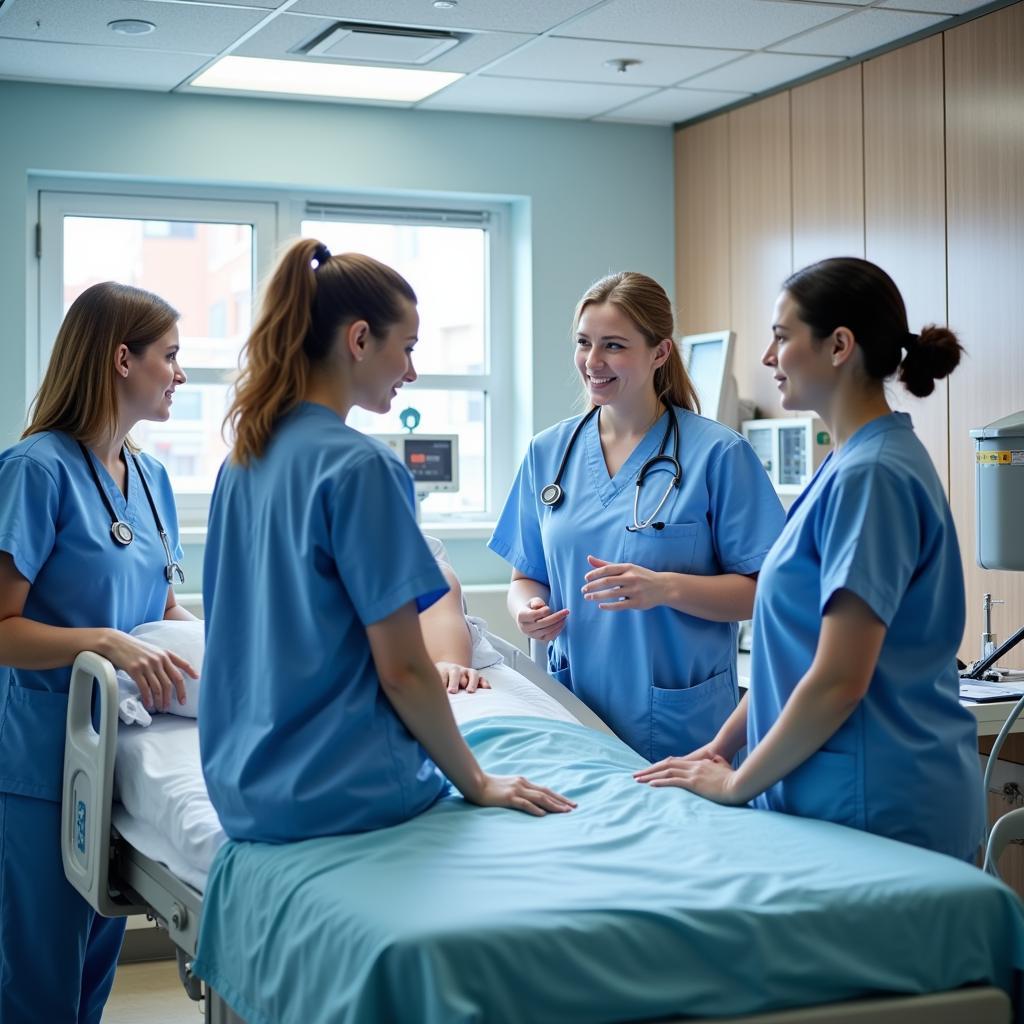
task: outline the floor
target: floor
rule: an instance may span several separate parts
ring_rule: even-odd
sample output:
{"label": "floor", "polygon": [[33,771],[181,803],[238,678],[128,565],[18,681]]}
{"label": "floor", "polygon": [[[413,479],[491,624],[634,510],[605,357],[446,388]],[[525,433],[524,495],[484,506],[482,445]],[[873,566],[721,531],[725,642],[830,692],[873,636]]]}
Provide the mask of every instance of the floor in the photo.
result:
{"label": "floor", "polygon": [[193,1024],[202,1024],[202,1003],[192,1002],[186,995],[178,979],[176,961],[164,960],[142,963],[120,965],[117,971],[113,990],[102,1017],[102,1024]]}

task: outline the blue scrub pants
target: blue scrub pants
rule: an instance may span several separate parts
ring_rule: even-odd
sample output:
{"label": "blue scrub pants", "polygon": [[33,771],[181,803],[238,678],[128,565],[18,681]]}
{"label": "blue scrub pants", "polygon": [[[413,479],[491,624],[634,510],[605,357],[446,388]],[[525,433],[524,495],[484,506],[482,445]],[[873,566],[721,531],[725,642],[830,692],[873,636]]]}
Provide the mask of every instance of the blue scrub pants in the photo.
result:
{"label": "blue scrub pants", "polygon": [[125,927],[125,918],[105,918],[97,914],[65,879],[60,850],[60,803],[0,793],[0,1024],[100,1024],[103,1007],[110,992]]}

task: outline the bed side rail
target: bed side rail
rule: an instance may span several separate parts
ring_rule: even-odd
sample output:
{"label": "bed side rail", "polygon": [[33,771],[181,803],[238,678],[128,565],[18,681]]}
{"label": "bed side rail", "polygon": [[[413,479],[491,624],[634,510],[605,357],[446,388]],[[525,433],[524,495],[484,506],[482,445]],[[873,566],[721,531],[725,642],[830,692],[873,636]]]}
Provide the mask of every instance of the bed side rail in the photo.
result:
{"label": "bed side rail", "polygon": [[[125,916],[143,910],[115,897],[110,886],[111,809],[118,722],[118,690],[114,668],[109,661],[92,652],[82,652],[76,658],[72,668],[69,696],[62,796],[61,842],[63,866],[68,880],[95,910],[107,917]],[[91,710],[94,689],[98,694],[99,730],[94,729]]]}
{"label": "bed side rail", "polygon": [[489,631],[486,638],[503,657],[506,665],[527,678],[577,718],[581,723],[597,731],[614,736],[614,732],[601,720],[599,716],[566,687],[546,673],[527,654]]}

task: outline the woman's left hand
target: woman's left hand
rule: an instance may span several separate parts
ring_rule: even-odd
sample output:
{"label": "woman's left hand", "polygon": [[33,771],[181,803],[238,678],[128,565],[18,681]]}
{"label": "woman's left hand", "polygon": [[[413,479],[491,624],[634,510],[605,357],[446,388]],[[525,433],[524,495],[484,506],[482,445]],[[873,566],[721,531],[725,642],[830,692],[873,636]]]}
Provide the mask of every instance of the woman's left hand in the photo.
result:
{"label": "woman's left hand", "polygon": [[665,574],[630,563],[613,563],[588,555],[588,561],[593,568],[584,577],[586,582],[581,591],[587,601],[603,601],[597,605],[602,610],[646,610],[664,603],[663,589]]}
{"label": "woman's left hand", "polygon": [[735,806],[748,802],[736,791],[735,785],[737,774],[728,761],[717,754],[703,759],[690,760],[679,757],[669,757],[635,773],[634,780],[656,787],[674,786],[685,789],[720,804]]}
{"label": "woman's left hand", "polygon": [[491,688],[487,680],[474,669],[454,663],[445,661],[441,661],[434,663],[449,694],[453,694],[464,688],[469,694],[479,689]]}

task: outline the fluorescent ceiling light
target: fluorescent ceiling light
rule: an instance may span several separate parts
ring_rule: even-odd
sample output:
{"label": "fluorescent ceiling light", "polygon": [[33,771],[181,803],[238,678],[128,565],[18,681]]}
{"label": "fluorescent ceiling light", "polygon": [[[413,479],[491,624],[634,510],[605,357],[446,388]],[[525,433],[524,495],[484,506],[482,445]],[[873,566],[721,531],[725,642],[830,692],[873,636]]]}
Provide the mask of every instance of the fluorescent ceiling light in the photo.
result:
{"label": "fluorescent ceiling light", "polygon": [[227,56],[218,61],[191,82],[193,87],[227,90],[415,103],[464,76],[459,73],[306,61]]}

